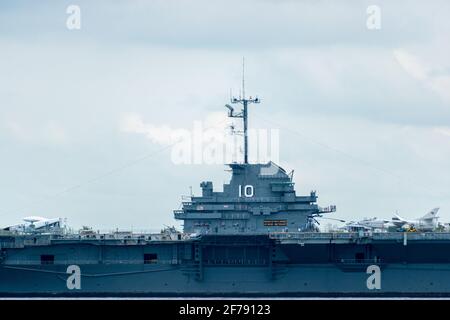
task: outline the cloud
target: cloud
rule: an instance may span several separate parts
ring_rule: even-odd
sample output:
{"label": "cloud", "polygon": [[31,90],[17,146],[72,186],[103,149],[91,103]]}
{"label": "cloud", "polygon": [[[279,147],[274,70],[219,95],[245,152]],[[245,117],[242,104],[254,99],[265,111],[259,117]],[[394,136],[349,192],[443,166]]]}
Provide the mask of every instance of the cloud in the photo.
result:
{"label": "cloud", "polygon": [[[183,140],[186,137],[191,136],[192,132],[188,129],[184,128],[174,128],[167,124],[156,124],[144,122],[143,117],[136,113],[128,113],[121,116],[119,125],[120,131],[127,133],[133,133],[142,134],[153,143],[165,146],[170,145]],[[210,132],[223,133],[229,125],[230,123],[224,112],[214,112],[208,114],[203,121],[196,121],[197,124],[200,124],[202,129]],[[221,137],[223,135],[219,134],[215,138]]]}
{"label": "cloud", "polygon": [[439,134],[449,137],[450,137],[450,128],[446,127],[437,127],[439,128],[435,128],[434,131]]}
{"label": "cloud", "polygon": [[[75,41],[82,39],[88,39],[94,42],[154,44],[173,47],[262,48],[283,46],[288,47],[344,43],[349,44],[367,44],[368,31],[366,27],[367,7],[373,3],[366,1],[356,4],[350,1],[343,1],[338,5],[331,1],[244,1],[174,1],[166,0],[121,2],[80,0],[76,2],[81,8],[81,31],[69,33],[65,24],[67,17],[66,8],[70,3],[61,2],[57,6],[51,1],[24,1],[17,5],[10,5],[8,10],[0,10],[0,28],[8,28],[9,34],[26,34],[29,40],[47,40],[53,42],[55,35],[62,35],[60,40]],[[448,5],[445,1],[434,1],[433,4],[417,2],[412,4],[408,1],[393,1],[380,0],[376,3],[382,8],[383,21],[389,28],[389,32],[381,32],[371,37],[370,42],[382,45],[397,43],[407,43],[427,39],[428,33],[432,27],[432,22],[421,14],[424,10],[428,12],[438,7],[442,10],[433,10],[430,15],[440,18],[446,18],[445,12]],[[21,23],[14,23],[19,15]]]}
{"label": "cloud", "polygon": [[6,129],[8,130],[11,135],[20,140],[29,140],[31,137],[27,129],[17,122],[15,121],[7,121],[5,125]]}
{"label": "cloud", "polygon": [[410,76],[419,81],[436,93],[445,101],[450,102],[450,74],[439,72],[439,70],[445,69],[445,66],[437,66],[427,62],[422,61],[419,57],[403,49],[396,49],[393,53],[396,60],[400,65]]}
{"label": "cloud", "polygon": [[423,65],[417,57],[402,49],[398,49],[393,52],[396,61],[401,65],[403,69],[413,77],[418,80],[427,80],[429,71],[429,67]]}
{"label": "cloud", "polygon": [[167,125],[157,125],[153,124],[145,123],[141,115],[133,113],[123,115],[120,121],[120,128],[121,132],[143,134],[152,142],[161,145],[168,145],[173,144],[176,140],[176,136],[185,134],[186,130],[182,129],[175,129]]}
{"label": "cloud", "polygon": [[11,136],[18,140],[22,142],[38,144],[45,144],[62,145],[68,143],[68,137],[66,129],[60,124],[53,121],[48,122],[43,124],[37,125],[35,123],[31,124],[27,124],[16,120],[8,120],[4,123],[4,127]]}

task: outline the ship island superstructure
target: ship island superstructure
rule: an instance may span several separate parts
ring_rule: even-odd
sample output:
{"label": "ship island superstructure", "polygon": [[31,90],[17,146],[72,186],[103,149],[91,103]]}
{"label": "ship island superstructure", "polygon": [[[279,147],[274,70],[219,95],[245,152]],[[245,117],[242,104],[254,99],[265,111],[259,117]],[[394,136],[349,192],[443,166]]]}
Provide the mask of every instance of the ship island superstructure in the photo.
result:
{"label": "ship island superstructure", "polygon": [[183,208],[174,212],[175,218],[184,221],[184,232],[200,234],[239,234],[299,231],[310,231],[315,228],[313,219],[324,213],[334,212],[337,208],[333,205],[326,208],[321,208],[316,204],[317,196],[314,191],[305,196],[297,196],[294,188],[293,173],[288,174],[283,168],[272,162],[265,164],[250,164],[248,160],[249,156],[248,137],[248,106],[253,103],[260,103],[260,98],[245,97],[245,87],[243,84],[243,97],[231,98],[231,104],[241,104],[243,109],[237,112],[232,106],[227,104],[229,118],[242,118],[243,125],[244,151],[242,163],[233,163],[229,165],[232,173],[230,183],[223,185],[223,192],[214,192],[212,181],[205,181],[200,184],[203,194],[199,197],[191,197],[191,201],[183,202]]}

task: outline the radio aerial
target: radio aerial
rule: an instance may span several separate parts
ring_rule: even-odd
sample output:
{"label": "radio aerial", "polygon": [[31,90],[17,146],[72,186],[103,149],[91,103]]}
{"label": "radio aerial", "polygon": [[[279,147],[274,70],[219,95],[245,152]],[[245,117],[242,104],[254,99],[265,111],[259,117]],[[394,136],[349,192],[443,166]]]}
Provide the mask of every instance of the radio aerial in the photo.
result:
{"label": "radio aerial", "polygon": [[231,105],[227,104],[224,106],[229,109],[228,116],[234,118],[243,118],[243,123],[244,131],[243,129],[244,139],[244,164],[248,164],[248,134],[247,130],[248,124],[248,113],[247,108],[249,104],[254,103],[260,103],[260,99],[258,97],[252,98],[253,97],[246,98],[245,93],[245,72],[244,74],[245,68],[245,62],[243,58],[242,71],[242,96],[238,96],[240,98],[232,97],[230,102],[233,104],[239,103],[243,105],[243,109],[238,113],[234,113],[234,109]]}

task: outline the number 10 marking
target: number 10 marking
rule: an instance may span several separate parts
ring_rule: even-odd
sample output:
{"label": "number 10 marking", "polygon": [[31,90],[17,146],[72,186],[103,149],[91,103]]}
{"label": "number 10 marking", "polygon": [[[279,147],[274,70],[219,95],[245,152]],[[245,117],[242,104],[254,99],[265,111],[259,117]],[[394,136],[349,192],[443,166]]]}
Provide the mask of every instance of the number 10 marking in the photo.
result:
{"label": "number 10 marking", "polygon": [[242,197],[242,190],[245,197],[253,197],[254,193],[254,187],[252,185],[248,185],[244,186],[243,191],[241,185],[239,185],[239,197]]}

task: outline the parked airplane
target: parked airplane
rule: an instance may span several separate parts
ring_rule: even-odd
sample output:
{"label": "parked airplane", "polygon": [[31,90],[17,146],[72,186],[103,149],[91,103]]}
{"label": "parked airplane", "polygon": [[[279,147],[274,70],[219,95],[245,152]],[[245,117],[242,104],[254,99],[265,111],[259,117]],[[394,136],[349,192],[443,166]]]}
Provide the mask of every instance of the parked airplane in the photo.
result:
{"label": "parked airplane", "polygon": [[9,231],[28,232],[44,232],[50,229],[57,227],[61,227],[61,222],[62,222],[60,218],[54,218],[50,219],[42,217],[34,216],[23,218],[24,223],[19,224],[10,226],[2,229]]}
{"label": "parked airplane", "polygon": [[433,231],[439,226],[437,214],[440,208],[435,208],[422,217],[417,219],[407,219],[403,218],[396,214],[392,219],[392,224],[396,227],[400,229],[407,230],[414,229],[418,231]]}
{"label": "parked airplane", "polygon": [[403,218],[396,214],[391,220],[381,220],[374,218],[364,219],[360,221],[353,221],[349,222],[344,226],[338,229],[349,231],[351,232],[363,230],[364,231],[379,231],[383,232],[389,230],[393,228],[397,230],[416,231],[423,231],[423,232],[436,230],[440,225],[438,222],[438,218],[437,214],[440,208],[435,208],[422,217],[417,219],[407,219]]}
{"label": "parked airplane", "polygon": [[360,221],[354,222],[356,221],[352,221],[348,223],[344,226],[339,229],[350,231],[351,232],[363,230],[364,231],[382,231],[380,232],[386,231],[386,230],[390,225],[390,221],[386,220],[380,220],[375,217],[376,218],[367,218]]}

